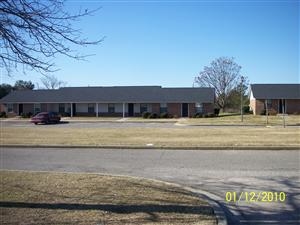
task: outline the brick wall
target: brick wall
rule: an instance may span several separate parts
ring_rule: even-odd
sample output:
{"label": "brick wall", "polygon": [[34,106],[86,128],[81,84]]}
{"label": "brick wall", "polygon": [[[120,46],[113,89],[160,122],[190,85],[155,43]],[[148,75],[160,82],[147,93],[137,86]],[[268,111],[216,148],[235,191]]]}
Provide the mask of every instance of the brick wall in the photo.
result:
{"label": "brick wall", "polygon": [[159,115],[160,113],[160,104],[158,103],[153,103],[152,106],[152,113],[155,113]]}
{"label": "brick wall", "polygon": [[300,113],[300,99],[288,99],[290,100],[286,100],[286,103],[287,113],[291,114],[296,113]]}
{"label": "brick wall", "polygon": [[254,115],[259,115],[264,111],[265,107],[265,100],[259,99],[256,99],[251,101],[254,101],[254,106],[253,111]]}
{"label": "brick wall", "polygon": [[195,103],[190,103],[188,104],[189,110],[189,117],[192,117],[196,112]]}
{"label": "brick wall", "polygon": [[214,113],[214,104],[210,103],[203,103],[203,113],[205,114]]}
{"label": "brick wall", "polygon": [[168,113],[169,113],[174,116],[179,117],[181,117],[181,104],[179,103],[168,103],[167,105],[168,109]]}
{"label": "brick wall", "polygon": [[23,112],[26,113],[30,113],[28,112],[34,113],[34,104],[23,104]]}

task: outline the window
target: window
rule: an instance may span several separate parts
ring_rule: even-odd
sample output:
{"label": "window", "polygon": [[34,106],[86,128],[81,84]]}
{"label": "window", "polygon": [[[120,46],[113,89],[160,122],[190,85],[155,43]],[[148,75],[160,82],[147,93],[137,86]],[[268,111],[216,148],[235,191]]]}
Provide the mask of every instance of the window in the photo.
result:
{"label": "window", "polygon": [[147,105],[148,104],[140,104],[140,113],[143,113],[148,111],[148,109],[146,108],[148,108]]}
{"label": "window", "polygon": [[108,104],[108,113],[115,113],[115,104]]}
{"label": "window", "polygon": [[201,103],[196,103],[195,105],[196,113],[203,113],[203,104]]}
{"label": "window", "polygon": [[95,105],[93,103],[89,103],[88,106],[88,113],[94,113],[95,111]]}
{"label": "window", "polygon": [[37,113],[41,112],[41,104],[40,103],[36,103],[35,105],[34,103],[34,114],[38,114]]}
{"label": "window", "polygon": [[167,103],[161,103],[160,106],[160,113],[167,113]]}
{"label": "window", "polygon": [[65,104],[64,103],[60,103],[59,106],[59,113],[64,113],[65,111]]}
{"label": "window", "polygon": [[9,112],[13,112],[13,104],[7,104],[7,111]]}
{"label": "window", "polygon": [[[268,109],[272,107],[272,100],[271,99],[267,99],[266,102]],[[266,105],[265,106],[266,108]]]}

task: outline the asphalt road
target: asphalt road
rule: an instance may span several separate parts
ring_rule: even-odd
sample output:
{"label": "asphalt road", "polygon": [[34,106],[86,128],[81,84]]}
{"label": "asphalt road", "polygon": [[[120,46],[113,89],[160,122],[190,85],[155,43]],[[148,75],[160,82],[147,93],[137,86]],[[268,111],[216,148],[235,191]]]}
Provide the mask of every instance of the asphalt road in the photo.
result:
{"label": "asphalt road", "polygon": [[[219,202],[226,213],[229,224],[300,224],[299,216],[300,212],[300,181],[299,177],[300,167],[300,151],[266,151],[260,150],[244,151],[223,151],[159,150],[121,150],[99,149],[59,149],[43,148],[39,149],[19,148],[1,148],[1,168],[5,169],[82,172],[92,172],[127,175],[157,179],[180,184],[207,191],[216,195]],[[225,201],[226,192],[237,192],[237,203]],[[262,202],[263,192],[273,192],[273,202]],[[284,201],[275,200],[275,193],[285,192],[286,197]],[[271,195],[264,200],[271,200]],[[251,197],[256,202],[249,202]]]}

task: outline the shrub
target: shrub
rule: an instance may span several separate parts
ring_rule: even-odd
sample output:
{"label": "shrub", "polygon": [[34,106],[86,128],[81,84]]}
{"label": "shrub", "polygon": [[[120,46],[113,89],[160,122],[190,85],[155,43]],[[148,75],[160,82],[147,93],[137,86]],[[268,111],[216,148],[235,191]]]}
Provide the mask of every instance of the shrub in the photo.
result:
{"label": "shrub", "polygon": [[277,115],[277,111],[273,109],[270,109],[268,113],[270,114],[268,115]]}
{"label": "shrub", "polygon": [[70,117],[70,113],[64,112],[59,114],[61,117]]}
{"label": "shrub", "polygon": [[214,112],[215,116],[218,116],[220,111],[220,109],[218,108],[214,108]]}
{"label": "shrub", "polygon": [[27,113],[22,113],[19,115],[23,118],[31,118],[33,115],[33,113],[29,112]]}
{"label": "shrub", "polygon": [[170,115],[166,112],[160,114],[160,118],[172,118],[170,116],[172,115]]}
{"label": "shrub", "polygon": [[216,117],[215,116],[215,114],[213,113],[209,113],[206,115],[210,118]]}
{"label": "shrub", "polygon": [[151,113],[147,112],[143,112],[142,115],[143,118],[145,119],[149,118],[149,117]]}
{"label": "shrub", "polygon": [[250,107],[248,106],[243,106],[243,113],[248,114],[249,114],[250,110]]}
{"label": "shrub", "polygon": [[[269,109],[268,111],[268,115],[277,115],[277,111],[273,109]],[[266,115],[266,110],[265,109],[261,111],[260,115]]]}
{"label": "shrub", "polygon": [[266,110],[265,109],[261,111],[260,114],[261,115],[266,115]]}
{"label": "shrub", "polygon": [[153,119],[158,118],[158,114],[156,113],[151,113],[148,117],[148,118]]}
{"label": "shrub", "polygon": [[193,117],[194,118],[202,118],[203,116],[203,114],[198,112],[199,113],[194,114]]}
{"label": "shrub", "polygon": [[7,116],[5,111],[1,111],[3,112],[0,112],[0,118],[6,118]]}

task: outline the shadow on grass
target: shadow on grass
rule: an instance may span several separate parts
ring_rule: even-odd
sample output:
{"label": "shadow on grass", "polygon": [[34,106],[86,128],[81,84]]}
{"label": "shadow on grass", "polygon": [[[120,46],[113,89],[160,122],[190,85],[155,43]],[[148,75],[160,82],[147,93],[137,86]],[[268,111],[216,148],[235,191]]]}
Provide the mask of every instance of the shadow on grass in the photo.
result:
{"label": "shadow on grass", "polygon": [[137,213],[149,213],[147,214],[156,213],[172,213],[189,214],[193,214],[212,215],[213,211],[211,207],[207,206],[197,206],[175,205],[170,204],[166,205],[149,204],[135,205],[126,205],[104,204],[87,204],[65,203],[37,203],[15,202],[8,202],[2,201],[0,203],[0,207],[13,208],[20,208],[43,209],[53,209],[76,210],[99,210],[122,214]]}

